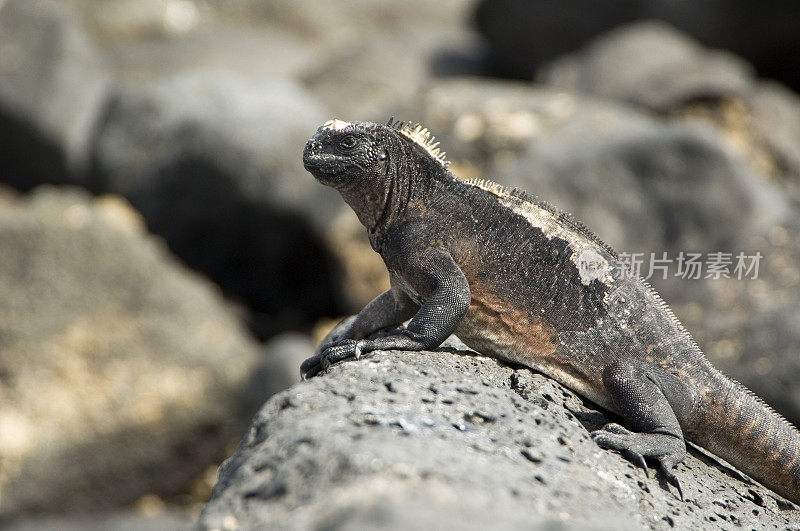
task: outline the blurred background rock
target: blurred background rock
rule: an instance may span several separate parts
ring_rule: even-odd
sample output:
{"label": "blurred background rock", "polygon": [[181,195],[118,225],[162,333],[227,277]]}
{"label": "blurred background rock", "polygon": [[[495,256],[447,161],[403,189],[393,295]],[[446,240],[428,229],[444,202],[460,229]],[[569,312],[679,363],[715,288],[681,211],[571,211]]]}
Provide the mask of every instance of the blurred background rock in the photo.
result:
{"label": "blurred background rock", "polygon": [[295,382],[298,365],[334,318],[357,310],[387,285],[387,275],[354,216],[334,192],[318,185],[302,168],[301,147],[318,125],[330,118],[384,121],[390,116],[423,123],[440,138],[459,177],[480,176],[523,188],[573,213],[613,246],[627,252],[762,252],[758,280],[652,280],[717,366],[745,383],[796,424],[800,419],[800,245],[797,235],[800,192],[800,9],[796,2],[624,0],[602,5],[590,1],[448,0],[437,2],[240,0],[0,0],[0,424],[0,523],[31,527],[159,528],[188,525],[210,493],[217,464],[233,449],[253,413],[267,397]]}

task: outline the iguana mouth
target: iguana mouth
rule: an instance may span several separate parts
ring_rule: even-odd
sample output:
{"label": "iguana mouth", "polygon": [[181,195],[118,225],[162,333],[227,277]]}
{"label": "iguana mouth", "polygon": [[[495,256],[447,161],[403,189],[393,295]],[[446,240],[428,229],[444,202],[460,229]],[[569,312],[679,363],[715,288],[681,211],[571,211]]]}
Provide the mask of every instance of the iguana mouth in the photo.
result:
{"label": "iguana mouth", "polygon": [[303,162],[306,170],[314,174],[322,173],[327,174],[337,173],[341,171],[342,167],[341,161],[339,156],[323,151],[321,142],[313,138],[307,142],[304,148],[303,155]]}
{"label": "iguana mouth", "polygon": [[319,153],[315,154],[309,153],[305,153],[303,159],[304,166],[306,170],[314,174],[322,173],[323,174],[334,174],[339,173],[345,169],[340,156],[324,153]]}

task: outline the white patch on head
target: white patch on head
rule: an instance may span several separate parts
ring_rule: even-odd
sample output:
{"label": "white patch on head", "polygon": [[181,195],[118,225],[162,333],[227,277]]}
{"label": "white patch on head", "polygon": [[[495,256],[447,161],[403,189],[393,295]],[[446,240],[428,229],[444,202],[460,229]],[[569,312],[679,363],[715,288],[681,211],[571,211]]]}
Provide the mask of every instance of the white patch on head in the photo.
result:
{"label": "white patch on head", "polygon": [[344,129],[347,127],[351,126],[351,123],[337,119],[326,121],[323,125],[324,128],[331,129],[336,131]]}
{"label": "white patch on head", "polygon": [[[539,206],[507,193],[501,185],[490,181],[482,180],[471,180],[467,183],[491,193],[498,198],[501,204],[527,220],[532,225],[541,229],[545,236],[549,239],[556,237],[563,239],[568,243],[572,253],[570,258],[578,270],[583,284],[588,285],[592,280],[596,279],[609,286],[615,283],[609,262],[596,249],[596,244],[585,238],[578,237],[567,228],[549,211]],[[584,262],[592,262],[591,270],[582,266],[582,257]]]}

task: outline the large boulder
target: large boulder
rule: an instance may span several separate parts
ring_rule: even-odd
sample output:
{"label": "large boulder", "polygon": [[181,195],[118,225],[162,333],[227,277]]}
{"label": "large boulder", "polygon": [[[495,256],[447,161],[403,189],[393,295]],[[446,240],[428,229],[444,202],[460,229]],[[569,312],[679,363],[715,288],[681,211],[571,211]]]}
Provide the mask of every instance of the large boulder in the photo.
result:
{"label": "large boulder", "polygon": [[220,469],[218,482],[199,522],[202,529],[409,529],[666,529],[789,526],[800,514],[770,492],[692,449],[677,471],[683,490],[683,500],[656,472],[648,475],[618,454],[600,449],[588,435],[607,420],[606,414],[544,376],[462,350],[456,350],[452,347],[436,352],[374,352],[357,361],[335,365],[324,375],[300,384],[272,398],[259,412],[235,454]]}
{"label": "large boulder", "polygon": [[739,58],[723,51],[705,48],[688,36],[664,24],[648,22],[629,25],[599,36],[581,49],[542,66],[537,77],[539,81],[559,89],[625,102],[655,112],[713,124],[729,147],[764,176],[787,178],[795,183],[800,182],[800,156],[796,147],[800,142],[800,98],[778,83],[762,81],[754,77],[750,67]]}
{"label": "large boulder", "polygon": [[304,323],[316,316],[335,312],[334,264],[322,241],[330,220],[342,206],[332,191],[318,184],[303,170],[301,152],[306,141],[329,116],[322,106],[295,82],[256,75],[247,76],[222,70],[180,72],[144,82],[123,83],[114,93],[98,131],[92,159],[92,188],[124,195],[143,215],[150,230],[164,237],[173,251],[191,266],[207,274],[230,295],[248,305],[256,313],[255,327],[263,336]]}
{"label": "large boulder", "polygon": [[622,27],[601,35],[579,51],[563,56],[539,68],[537,80],[557,88],[622,101],[661,112],[665,112],[695,100],[742,96],[750,92],[752,81],[751,67],[738,57],[724,51],[707,49],[667,24],[652,22],[640,22]]}
{"label": "large boulder", "polygon": [[474,17],[476,27],[487,40],[492,49],[499,73],[511,77],[530,79],[539,65],[580,47],[590,38],[621,23],[633,21],[637,16],[637,8],[641,0],[619,0],[601,6],[588,0],[577,0],[537,2],[522,0],[484,0],[477,3]]}
{"label": "large boulder", "polygon": [[672,0],[622,0],[600,4],[591,0],[574,0],[533,2],[526,0],[483,0],[478,4],[475,15],[477,26],[487,39],[494,50],[496,57],[507,73],[519,77],[530,78],[539,65],[578,48],[590,39],[615,27],[641,19],[654,19],[669,23],[709,46],[727,49],[745,58],[762,75],[782,80],[796,88],[800,87],[800,39],[796,30],[800,17],[800,6],[792,0],[769,0],[757,3],[743,1],[713,0],[698,0],[691,2],[676,2]]}
{"label": "large boulder", "polygon": [[243,405],[267,396],[248,382],[262,351],[242,328],[236,310],[224,303],[217,288],[177,264],[160,241],[145,234],[140,218],[121,198],[110,196],[91,199],[83,192],[39,188],[30,198],[0,202],[0,283],[0,451],[0,519],[26,512],[106,509],[133,502],[149,493],[167,497],[188,491],[194,480],[221,456],[250,414]]}
{"label": "large boulder", "polygon": [[45,0],[11,0],[0,5],[0,122],[0,174],[4,182],[25,190],[42,183],[78,182],[88,158],[91,135],[106,93],[109,77],[102,66],[101,57],[76,16],[57,2]]}

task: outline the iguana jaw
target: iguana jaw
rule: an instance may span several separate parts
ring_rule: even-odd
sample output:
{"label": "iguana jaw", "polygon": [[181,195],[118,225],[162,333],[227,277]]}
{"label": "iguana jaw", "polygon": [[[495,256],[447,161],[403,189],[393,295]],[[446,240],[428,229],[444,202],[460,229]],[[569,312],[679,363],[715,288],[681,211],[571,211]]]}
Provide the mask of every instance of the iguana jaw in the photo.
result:
{"label": "iguana jaw", "polygon": [[386,209],[387,191],[385,182],[376,175],[377,169],[368,165],[370,161],[361,159],[355,161],[354,157],[335,153],[328,135],[329,130],[338,131],[354,125],[340,120],[334,120],[321,127],[305,146],[303,156],[304,167],[321,183],[336,189],[355,212],[362,224],[369,229],[374,228]]}
{"label": "iguana jaw", "polygon": [[303,158],[304,168],[315,176],[320,175],[332,175],[344,171],[343,165],[337,156],[323,153],[311,153],[307,148]]}
{"label": "iguana jaw", "polygon": [[348,164],[344,157],[329,153],[321,152],[319,143],[313,138],[306,144],[303,155],[303,161],[305,169],[311,173],[321,183],[329,186],[336,187],[337,181],[343,180],[348,168]]}

